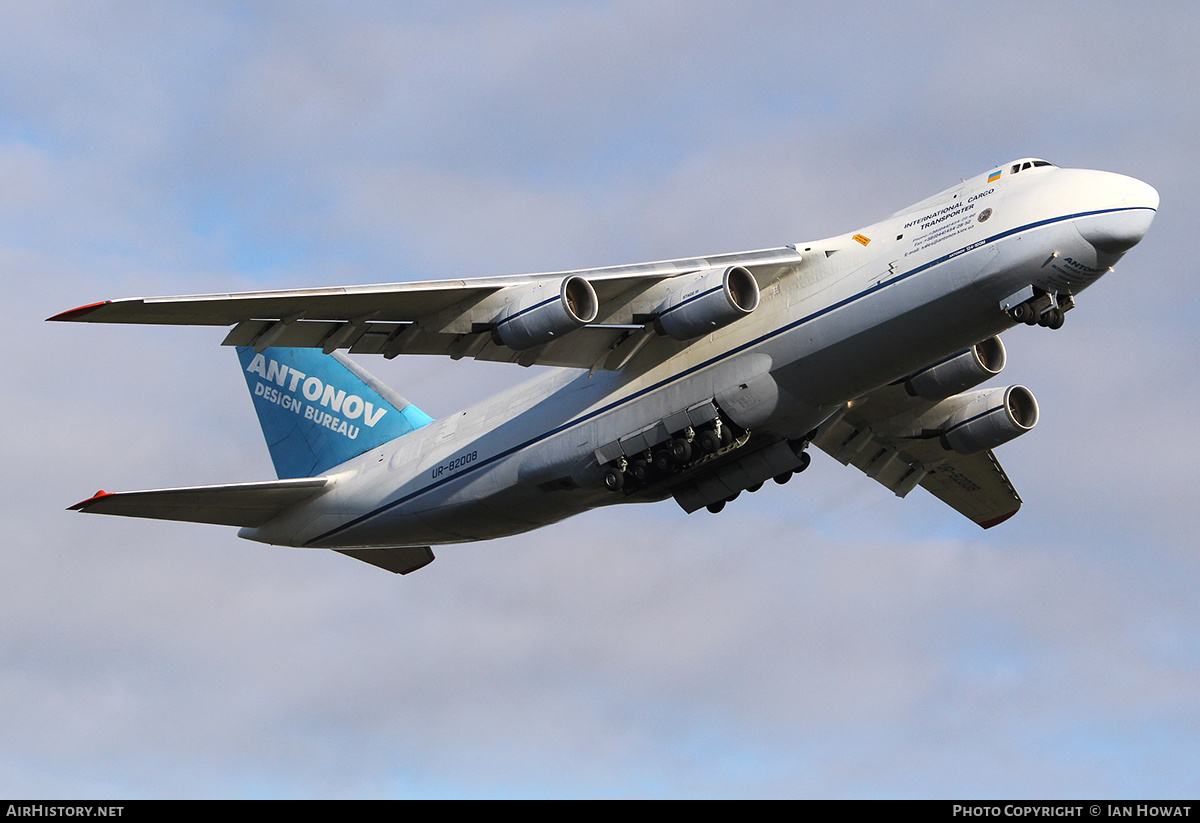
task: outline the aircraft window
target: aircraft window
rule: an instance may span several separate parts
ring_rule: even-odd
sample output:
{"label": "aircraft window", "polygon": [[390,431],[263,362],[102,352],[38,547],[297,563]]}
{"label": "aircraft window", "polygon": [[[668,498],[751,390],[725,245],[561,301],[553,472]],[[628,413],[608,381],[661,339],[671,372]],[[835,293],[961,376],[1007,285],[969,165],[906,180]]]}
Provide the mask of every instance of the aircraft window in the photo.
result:
{"label": "aircraft window", "polygon": [[1010,173],[1015,174],[1020,171],[1032,168],[1045,167],[1052,167],[1054,164],[1044,160],[1027,161],[1019,162],[1012,165]]}

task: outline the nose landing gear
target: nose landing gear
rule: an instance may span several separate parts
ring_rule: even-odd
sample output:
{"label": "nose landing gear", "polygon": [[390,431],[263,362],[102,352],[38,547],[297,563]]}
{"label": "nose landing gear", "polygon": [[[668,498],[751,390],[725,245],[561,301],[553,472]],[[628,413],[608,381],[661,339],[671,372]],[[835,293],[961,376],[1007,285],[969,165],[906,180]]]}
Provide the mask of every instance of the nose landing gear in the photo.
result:
{"label": "nose landing gear", "polygon": [[1035,289],[1034,296],[1008,309],[1008,313],[1015,321],[1029,325],[1037,325],[1055,330],[1064,326],[1065,312],[1075,307],[1072,295],[1064,293],[1053,294]]}

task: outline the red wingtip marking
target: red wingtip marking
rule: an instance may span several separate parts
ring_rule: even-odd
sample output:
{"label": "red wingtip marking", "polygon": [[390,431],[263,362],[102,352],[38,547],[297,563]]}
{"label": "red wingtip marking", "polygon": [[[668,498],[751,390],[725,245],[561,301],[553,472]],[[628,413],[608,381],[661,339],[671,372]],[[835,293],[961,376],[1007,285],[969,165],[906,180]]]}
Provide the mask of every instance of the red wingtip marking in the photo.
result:
{"label": "red wingtip marking", "polygon": [[80,510],[92,503],[100,499],[108,496],[112,496],[112,493],[109,493],[103,490],[98,490],[93,496],[70,507],[68,510]]}
{"label": "red wingtip marking", "polygon": [[980,522],[979,524],[982,528],[987,529],[1000,524],[1015,515],[1019,510],[1019,508],[987,521]]}
{"label": "red wingtip marking", "polygon": [[77,320],[89,313],[102,306],[109,304],[111,301],[106,300],[78,307],[61,313],[48,318],[48,321],[66,321]]}

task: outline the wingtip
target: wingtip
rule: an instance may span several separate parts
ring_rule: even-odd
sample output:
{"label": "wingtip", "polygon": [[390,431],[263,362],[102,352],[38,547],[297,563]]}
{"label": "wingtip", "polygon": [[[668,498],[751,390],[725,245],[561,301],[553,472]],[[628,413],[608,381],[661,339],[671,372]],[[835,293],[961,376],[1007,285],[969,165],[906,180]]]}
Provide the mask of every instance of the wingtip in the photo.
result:
{"label": "wingtip", "polygon": [[72,321],[79,320],[88,314],[103,306],[108,305],[111,301],[105,300],[72,309],[47,318],[47,321]]}
{"label": "wingtip", "polygon": [[989,529],[1006,521],[1019,512],[1019,505],[1016,509],[992,519],[980,522],[979,525],[984,529]]}
{"label": "wingtip", "polygon": [[68,510],[73,511],[80,511],[99,500],[109,496],[113,496],[113,493],[106,492],[105,490],[99,490],[91,497],[72,506],[68,507]]}

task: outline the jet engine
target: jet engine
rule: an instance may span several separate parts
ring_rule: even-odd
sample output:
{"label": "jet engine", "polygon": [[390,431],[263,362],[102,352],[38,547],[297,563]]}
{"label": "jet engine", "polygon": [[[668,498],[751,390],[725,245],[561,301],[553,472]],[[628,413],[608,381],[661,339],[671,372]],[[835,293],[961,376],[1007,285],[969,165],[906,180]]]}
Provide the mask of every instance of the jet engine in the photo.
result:
{"label": "jet engine", "polygon": [[659,309],[655,322],[656,331],[680,341],[686,341],[711,332],[751,313],[758,306],[760,294],[757,282],[749,271],[741,266],[732,266],[725,269],[713,269],[700,274],[685,287],[670,295]]}
{"label": "jet engine", "polygon": [[987,379],[999,374],[1006,364],[1006,351],[999,337],[993,336],[974,345],[970,348],[912,374],[905,382],[905,388],[910,396],[918,396],[926,400],[939,401],[975,386]]}
{"label": "jet engine", "polygon": [[[498,342],[515,350],[525,350],[547,343],[578,329],[595,320],[599,309],[599,301],[592,285],[583,277],[571,276],[556,284],[539,284],[523,297],[512,302],[501,316],[493,332],[494,337]],[[550,288],[558,284],[558,293],[553,295]]]}
{"label": "jet engine", "polygon": [[968,455],[997,447],[1031,430],[1037,423],[1039,412],[1037,403],[1032,393],[1022,385],[1002,388],[986,389],[946,400],[954,409],[942,427],[941,440],[945,447],[959,453]]}

